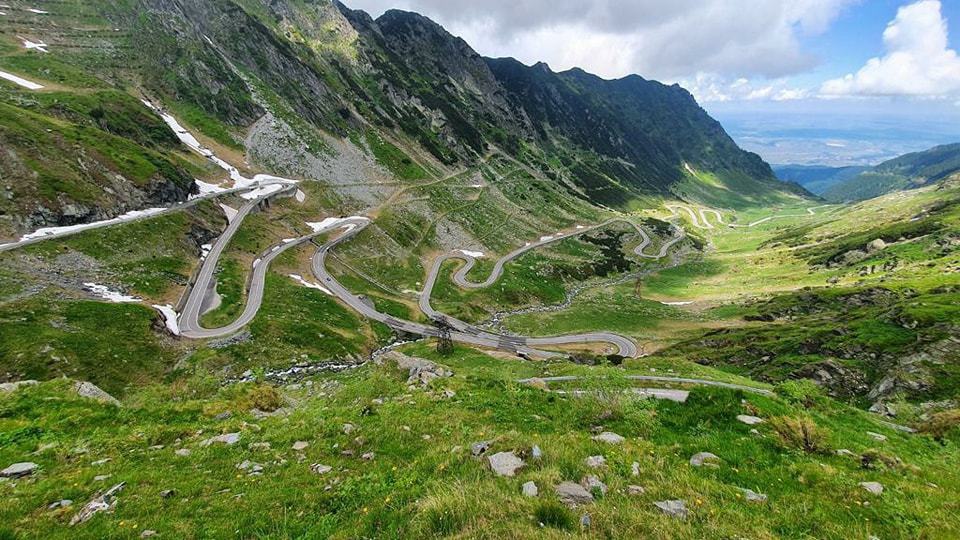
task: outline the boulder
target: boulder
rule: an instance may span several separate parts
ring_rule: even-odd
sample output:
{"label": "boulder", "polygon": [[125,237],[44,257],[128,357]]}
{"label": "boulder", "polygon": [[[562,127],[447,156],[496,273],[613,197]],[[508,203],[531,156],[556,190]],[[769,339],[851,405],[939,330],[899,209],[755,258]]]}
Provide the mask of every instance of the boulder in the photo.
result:
{"label": "boulder", "polygon": [[602,467],[606,464],[606,460],[603,456],[597,455],[599,456],[590,456],[585,459],[585,463],[588,467],[593,468],[598,468]]}
{"label": "boulder", "polygon": [[175,451],[175,455],[181,457],[188,457],[190,456],[192,452],[190,449],[184,448],[180,448]]}
{"label": "boulder", "polygon": [[763,419],[755,416],[747,415],[737,415],[737,420],[747,425],[755,425],[763,423]]}
{"label": "boulder", "polygon": [[295,451],[302,451],[309,447],[309,443],[305,441],[297,441],[292,445],[292,449]]}
{"label": "boulder", "polygon": [[883,239],[879,239],[879,238],[874,240],[867,244],[866,249],[867,253],[875,253],[881,251],[887,247],[886,243]]}
{"label": "boulder", "polygon": [[606,494],[608,489],[606,485],[595,475],[588,475],[583,477],[581,481],[581,485],[589,491],[593,492],[598,489],[602,495]]}
{"label": "boulder", "polygon": [[512,452],[501,452],[488,457],[488,461],[491,469],[499,476],[514,477],[516,470],[524,466],[524,462]]}
{"label": "boulder", "polygon": [[575,506],[592,503],[594,499],[593,495],[579,484],[565,480],[554,488],[561,502],[569,506]]}
{"label": "boulder", "polygon": [[262,464],[256,463],[249,460],[245,460],[237,465],[237,469],[247,472],[250,475],[259,475],[263,473],[264,468]]}
{"label": "boulder", "polygon": [[655,506],[668,516],[683,520],[689,515],[684,501],[680,500],[666,500],[664,501],[658,501],[654,503]]}
{"label": "boulder", "polygon": [[710,466],[716,467],[720,458],[714,454],[707,452],[700,452],[690,458],[690,465],[695,467]]}
{"label": "boulder", "polygon": [[13,392],[17,390],[22,387],[35,386],[39,384],[37,380],[25,380],[21,381],[12,382],[4,383],[0,383],[0,393],[8,393]]}
{"label": "boulder", "polygon": [[387,363],[392,362],[396,364],[399,369],[408,371],[408,377],[407,384],[418,384],[422,387],[427,387],[433,379],[450,377],[453,375],[452,371],[426,359],[408,356],[397,351],[391,351],[377,358],[377,363]]}
{"label": "boulder", "polygon": [[749,502],[763,503],[767,501],[768,498],[767,495],[758,493],[746,488],[738,488],[743,492],[745,499]]}
{"label": "boulder", "polygon": [[869,431],[865,433],[875,440],[881,442],[887,441],[888,439],[886,436],[881,434]]}
{"label": "boulder", "polygon": [[607,432],[605,431],[591,438],[595,441],[602,442],[609,444],[622,444],[626,439],[618,434],[611,432]]}
{"label": "boulder", "polygon": [[477,457],[485,453],[489,449],[491,445],[491,441],[480,441],[472,444],[471,447],[471,454],[476,457]]}
{"label": "boulder", "polygon": [[18,478],[28,476],[34,473],[39,467],[36,463],[28,462],[19,462],[11,465],[0,471],[0,477],[7,478]]}
{"label": "boulder", "polygon": [[126,484],[122,482],[115,485],[103,493],[94,497],[84,505],[84,507],[71,519],[70,524],[72,526],[86,522],[99,512],[110,510],[115,507],[118,500],[117,496]]}
{"label": "boulder", "polygon": [[639,462],[633,462],[631,466],[631,475],[635,477],[640,475],[640,466]]}
{"label": "boulder", "polygon": [[104,403],[120,406],[120,402],[115,398],[92,383],[84,381],[77,381],[74,386],[74,389],[77,394],[82,397],[95,400]]}
{"label": "boulder", "polygon": [[537,497],[539,492],[537,485],[532,481],[527,481],[522,486],[522,494],[527,497]]}
{"label": "boulder", "polygon": [[645,489],[641,486],[635,485],[627,485],[627,493],[632,496],[641,495],[645,493]]}
{"label": "boulder", "polygon": [[209,438],[201,442],[201,446],[206,447],[210,446],[214,444],[233,445],[239,442],[241,436],[240,433],[228,433],[225,434]]}
{"label": "boulder", "polygon": [[878,496],[883,493],[884,489],[883,485],[878,482],[861,482],[859,485],[865,490],[870,493]]}
{"label": "boulder", "polygon": [[888,404],[881,401],[877,401],[868,410],[873,413],[883,416],[892,417],[896,417],[896,411],[890,406]]}
{"label": "boulder", "polygon": [[333,469],[331,466],[315,463],[310,466],[311,471],[315,474],[321,475],[329,472]]}

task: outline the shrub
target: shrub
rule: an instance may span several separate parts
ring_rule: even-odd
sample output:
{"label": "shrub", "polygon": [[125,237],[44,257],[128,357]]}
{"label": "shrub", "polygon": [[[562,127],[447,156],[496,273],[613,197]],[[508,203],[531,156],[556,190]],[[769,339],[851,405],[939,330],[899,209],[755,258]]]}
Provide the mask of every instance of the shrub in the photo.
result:
{"label": "shrub", "polygon": [[878,464],[887,468],[894,469],[898,468],[902,465],[902,461],[897,457],[888,455],[876,449],[868,449],[861,456],[861,468],[868,470],[873,470],[878,468]]}
{"label": "shrub", "polygon": [[251,409],[255,408],[267,412],[272,412],[277,410],[283,406],[283,399],[279,392],[275,387],[267,385],[257,385],[250,390],[244,400],[246,405]]}
{"label": "shrub", "polygon": [[776,388],[776,393],[788,401],[795,404],[800,404],[806,407],[812,407],[817,401],[823,397],[823,392],[821,388],[812,381],[808,379],[799,379],[782,382]]}
{"label": "shrub", "polygon": [[575,364],[582,365],[594,366],[600,364],[597,356],[589,353],[573,353],[569,358],[571,362]]}
{"label": "shrub", "polygon": [[611,354],[607,355],[607,359],[610,364],[615,366],[619,366],[623,364],[625,357],[621,355],[617,354]]}
{"label": "shrub", "polygon": [[947,434],[960,428],[960,409],[951,409],[953,410],[944,411],[933,415],[926,421],[919,426],[918,431],[933,436],[936,440],[941,441],[947,436]]}
{"label": "shrub", "polygon": [[534,516],[537,522],[545,526],[565,530],[572,530],[574,526],[574,519],[571,513],[567,508],[560,504],[555,502],[544,502],[537,506],[534,512]]}
{"label": "shrub", "polygon": [[807,417],[792,418],[788,417],[775,417],[770,419],[770,424],[779,437],[782,444],[787,448],[798,449],[808,453],[824,452],[827,448],[826,442],[827,437],[825,432],[815,424],[813,420]]}

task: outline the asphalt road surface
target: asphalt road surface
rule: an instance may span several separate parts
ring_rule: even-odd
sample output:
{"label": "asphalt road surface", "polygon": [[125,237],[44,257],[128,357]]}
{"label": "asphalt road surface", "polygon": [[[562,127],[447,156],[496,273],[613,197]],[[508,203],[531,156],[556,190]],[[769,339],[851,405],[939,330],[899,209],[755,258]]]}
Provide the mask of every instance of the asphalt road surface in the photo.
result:
{"label": "asphalt road surface", "polygon": [[[570,344],[609,343],[617,347],[620,355],[634,357],[638,352],[636,345],[629,339],[615,334],[599,333],[533,338],[529,337],[501,335],[485,331],[477,327],[431,310],[427,315],[433,320],[442,321],[450,328],[450,337],[454,341],[485,347],[493,348],[532,357],[551,357],[559,355],[539,348]],[[335,246],[347,240],[362,230],[370,222],[363,218],[349,218],[336,226],[348,228],[345,233],[321,246],[313,259],[313,271],[320,284],[353,309],[370,319],[383,323],[393,329],[412,334],[434,338],[440,334],[440,330],[434,325],[428,325],[402,320],[378,311],[362,299],[349,291],[328,272],[325,265],[326,256]],[[436,278],[435,271],[432,275],[431,287]]]}

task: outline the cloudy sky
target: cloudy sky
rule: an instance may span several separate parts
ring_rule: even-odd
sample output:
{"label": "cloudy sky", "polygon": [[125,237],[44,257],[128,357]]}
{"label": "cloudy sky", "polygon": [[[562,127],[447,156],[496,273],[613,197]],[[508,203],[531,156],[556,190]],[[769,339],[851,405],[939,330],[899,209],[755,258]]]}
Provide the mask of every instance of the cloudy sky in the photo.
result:
{"label": "cloudy sky", "polygon": [[[634,73],[666,82],[677,82],[689,89],[709,111],[719,117],[745,146],[763,143],[763,133],[746,143],[744,133],[758,135],[761,125],[779,132],[790,127],[770,125],[771,118],[786,119],[836,117],[846,131],[876,129],[878,123],[913,132],[928,122],[960,119],[960,0],[380,0],[345,0],[352,7],[366,10],[375,16],[390,8],[413,10],[431,17],[486,56],[511,56],[529,64],[542,60],[558,71],[578,66],[609,79]],[[862,142],[821,134],[827,152],[836,158],[793,155],[770,157],[768,148],[752,147],[774,161],[873,161],[911,147],[960,136],[951,126],[938,126],[936,135],[919,141],[914,134],[899,136],[900,140],[862,148]]]}

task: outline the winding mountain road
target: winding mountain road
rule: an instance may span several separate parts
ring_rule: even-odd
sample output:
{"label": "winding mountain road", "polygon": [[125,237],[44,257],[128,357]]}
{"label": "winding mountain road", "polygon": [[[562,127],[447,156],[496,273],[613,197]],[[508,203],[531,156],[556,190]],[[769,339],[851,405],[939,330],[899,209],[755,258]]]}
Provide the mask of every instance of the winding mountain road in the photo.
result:
{"label": "winding mountain road", "polygon": [[637,233],[641,235],[644,240],[633,250],[636,255],[645,258],[656,260],[665,257],[671,248],[686,236],[681,228],[675,228],[675,237],[664,243],[658,253],[654,255],[644,253],[645,249],[652,243],[650,236],[644,229],[635,223],[622,218],[615,218],[600,224],[586,227],[579,226],[574,230],[541,237],[538,241],[528,243],[516,249],[497,260],[491,273],[485,281],[478,283],[469,281],[466,276],[476,263],[476,258],[472,252],[461,250],[440,257],[436,259],[428,277],[428,283],[421,298],[425,298],[429,303],[429,295],[441,265],[448,260],[457,259],[463,260],[467,263],[455,273],[453,277],[458,286],[471,289],[485,288],[491,286],[502,276],[505,265],[515,259],[530,251],[558,241],[583,235],[606,227],[616,223],[623,223],[634,227]]}
{"label": "winding mountain road", "polygon": [[[181,336],[197,339],[221,337],[235,333],[253,320],[262,302],[264,281],[269,262],[288,249],[309,240],[312,236],[308,235],[289,243],[277,246],[255,262],[249,288],[247,301],[244,311],[238,319],[229,325],[218,329],[204,329],[199,322],[204,299],[212,287],[214,275],[220,258],[224,250],[240,227],[247,215],[275,193],[251,200],[242,206],[224,231],[213,244],[203,263],[182,310],[179,321]],[[296,186],[290,186],[283,191],[296,189]]]}
{"label": "winding mountain road", "polygon": [[[272,261],[288,250],[311,241],[320,235],[342,229],[344,233],[319,246],[312,262],[312,268],[322,287],[363,316],[401,332],[435,338],[442,333],[438,326],[406,321],[378,311],[370,301],[354,294],[336,280],[325,267],[326,257],[334,247],[356,235],[371,222],[367,217],[332,218],[313,225],[313,232],[271,247],[252,263],[244,309],[236,321],[219,328],[204,328],[200,322],[205,299],[215,285],[215,273],[222,254],[248,215],[270,197],[297,189],[295,181],[267,175],[258,175],[252,179],[244,177],[236,169],[204,147],[170,115],[148,102],[143,102],[163,118],[184,144],[226,170],[238,185],[233,189],[207,195],[146,215],[138,215],[87,226],[81,230],[128,222],[184,209],[203,200],[232,193],[248,191],[250,200],[240,208],[214,243],[203,261],[178,318],[180,336],[193,339],[209,339],[234,335],[254,319],[263,301],[266,274]],[[655,255],[644,252],[652,242],[649,234],[637,224],[622,218],[615,218],[594,226],[578,226],[573,230],[546,236],[516,249],[497,260],[491,273],[482,283],[468,281],[467,275],[476,263],[476,257],[483,255],[463,250],[438,257],[430,269],[419,303],[424,314],[437,323],[447,327],[451,340],[536,357],[550,357],[559,355],[540,348],[574,344],[607,343],[616,347],[619,354],[626,357],[636,357],[640,351],[630,338],[607,332],[595,332],[573,335],[538,337],[515,336],[492,333],[434,310],[429,301],[444,261],[461,258],[466,263],[453,276],[454,282],[461,287],[473,289],[491,286],[500,278],[507,263],[534,249],[569,238],[579,236],[619,222],[632,226],[644,240],[633,250],[637,256],[654,260],[664,258],[671,248],[685,237],[684,229],[675,225],[675,236],[663,244]],[[688,212],[696,227],[713,229],[705,214],[712,213],[722,225],[723,216],[715,210],[700,208],[698,216],[690,207],[676,205],[667,207],[676,215],[679,208]],[[0,252],[41,241],[76,234],[80,230],[63,230],[0,246]]]}
{"label": "winding mountain road", "polygon": [[[622,356],[637,356],[638,349],[631,340],[614,334],[600,333],[535,338],[495,334],[437,312],[427,313],[433,320],[442,320],[451,327],[450,336],[453,341],[497,349],[528,356],[544,358],[558,356],[558,354],[538,349],[544,347],[572,344],[606,342],[615,345]],[[441,332],[436,326],[406,321],[378,311],[370,302],[350,292],[330,274],[325,265],[327,255],[335,247],[360,232],[370,222],[365,218],[347,218],[336,225],[347,229],[345,233],[319,247],[312,264],[314,274],[321,285],[342,301],[365,317],[384,324],[392,329],[412,334],[428,337],[437,337]]]}
{"label": "winding mountain road", "polygon": [[667,205],[666,207],[675,216],[679,216],[681,210],[688,214],[694,227],[701,229],[715,229],[708,219],[706,214],[713,214],[719,225],[724,225],[731,228],[752,228],[757,226],[777,219],[798,218],[812,216],[816,216],[816,210],[829,207],[834,205],[824,205],[806,208],[806,214],[796,214],[774,215],[763,218],[745,225],[733,223],[729,224],[724,222],[723,215],[717,210],[706,208],[698,208],[699,214],[690,207],[683,205]]}

